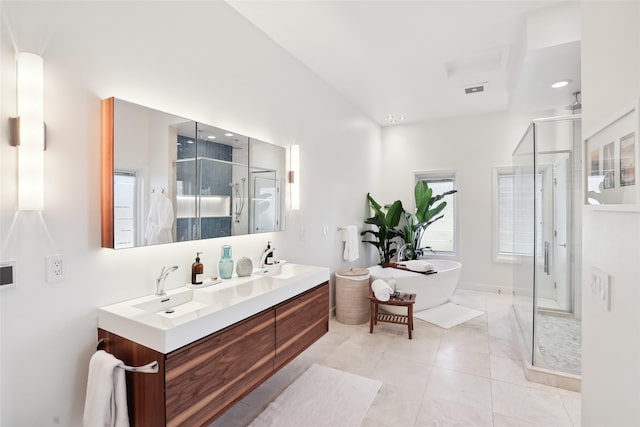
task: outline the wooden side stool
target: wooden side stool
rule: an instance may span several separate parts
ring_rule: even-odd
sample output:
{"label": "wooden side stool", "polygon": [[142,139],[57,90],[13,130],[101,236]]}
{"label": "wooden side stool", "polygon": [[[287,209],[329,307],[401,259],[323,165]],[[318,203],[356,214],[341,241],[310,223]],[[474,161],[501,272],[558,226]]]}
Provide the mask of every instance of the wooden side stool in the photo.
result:
{"label": "wooden side stool", "polygon": [[[367,297],[370,301],[370,333],[373,333],[373,327],[379,322],[407,325],[409,338],[412,339],[413,321],[413,307],[415,302],[416,294],[412,293],[411,294],[403,293],[397,298],[392,298],[387,301],[380,301],[371,294]],[[407,315],[401,315],[388,313],[379,311],[379,305],[383,305],[407,307]]]}

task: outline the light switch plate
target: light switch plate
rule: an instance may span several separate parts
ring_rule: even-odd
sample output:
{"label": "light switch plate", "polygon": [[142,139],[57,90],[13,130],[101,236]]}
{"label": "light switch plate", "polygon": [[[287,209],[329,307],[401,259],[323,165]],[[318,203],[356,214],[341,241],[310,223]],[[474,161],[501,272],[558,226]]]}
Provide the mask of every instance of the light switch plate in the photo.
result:
{"label": "light switch plate", "polygon": [[591,288],[592,294],[597,301],[601,302],[603,308],[608,311],[611,311],[611,276],[599,268],[592,266],[591,283]]}
{"label": "light switch plate", "polygon": [[12,260],[10,261],[0,261],[0,286],[4,287],[11,285],[15,285],[16,281],[15,276],[16,278],[16,273],[15,269],[16,263]]}

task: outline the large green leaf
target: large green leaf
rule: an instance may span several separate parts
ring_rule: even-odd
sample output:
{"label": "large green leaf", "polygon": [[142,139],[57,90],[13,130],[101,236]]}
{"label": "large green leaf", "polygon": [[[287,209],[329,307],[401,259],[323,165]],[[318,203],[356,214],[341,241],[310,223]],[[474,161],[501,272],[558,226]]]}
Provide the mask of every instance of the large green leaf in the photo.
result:
{"label": "large green leaf", "polygon": [[399,223],[402,214],[404,210],[403,209],[402,204],[400,200],[396,200],[393,204],[390,205],[387,211],[385,222],[388,228],[392,228],[397,227]]}
{"label": "large green leaf", "polygon": [[376,216],[368,218],[363,221],[367,224],[374,225],[379,226],[377,227],[385,226],[385,220],[384,216]]}
{"label": "large green leaf", "polygon": [[370,195],[370,193],[367,193],[367,198],[369,202],[371,207],[377,212],[375,213],[382,213],[382,206],[375,201]]}
{"label": "large green leaf", "polygon": [[426,214],[424,220],[429,221],[433,216],[437,215],[446,207],[447,203],[448,202],[444,201],[434,208],[429,210]]}
{"label": "large green leaf", "polygon": [[416,207],[416,211],[415,215],[418,222],[422,222],[429,208],[432,195],[432,190],[425,181],[419,181],[416,185],[414,191]]}

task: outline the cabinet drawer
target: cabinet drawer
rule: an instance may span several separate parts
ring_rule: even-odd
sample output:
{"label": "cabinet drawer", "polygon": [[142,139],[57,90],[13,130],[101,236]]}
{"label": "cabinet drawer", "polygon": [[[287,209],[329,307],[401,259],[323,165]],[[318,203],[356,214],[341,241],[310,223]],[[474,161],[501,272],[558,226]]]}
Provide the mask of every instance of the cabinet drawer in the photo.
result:
{"label": "cabinet drawer", "polygon": [[241,397],[266,379],[273,371],[274,347],[274,310],[268,310],[185,348],[169,354],[165,362],[166,374],[165,386],[166,406],[166,426],[191,425],[202,425],[214,418]]}
{"label": "cabinet drawer", "polygon": [[328,331],[329,297],[329,284],[325,283],[291,300],[276,306],[275,312],[276,316],[276,340],[275,369],[278,369],[302,352]]}

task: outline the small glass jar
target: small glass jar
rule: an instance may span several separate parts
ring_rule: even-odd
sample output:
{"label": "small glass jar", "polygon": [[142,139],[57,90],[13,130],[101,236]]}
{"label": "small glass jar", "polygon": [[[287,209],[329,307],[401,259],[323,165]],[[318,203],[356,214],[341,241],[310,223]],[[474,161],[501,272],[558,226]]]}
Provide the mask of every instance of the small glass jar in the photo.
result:
{"label": "small glass jar", "polygon": [[232,247],[229,245],[223,245],[221,251],[221,258],[219,262],[219,273],[221,278],[226,279],[230,279],[232,276],[234,263],[232,257]]}

